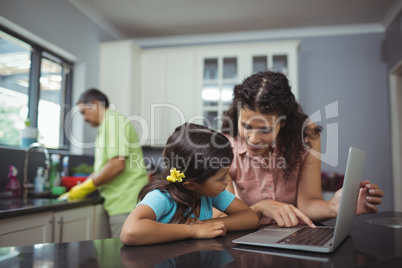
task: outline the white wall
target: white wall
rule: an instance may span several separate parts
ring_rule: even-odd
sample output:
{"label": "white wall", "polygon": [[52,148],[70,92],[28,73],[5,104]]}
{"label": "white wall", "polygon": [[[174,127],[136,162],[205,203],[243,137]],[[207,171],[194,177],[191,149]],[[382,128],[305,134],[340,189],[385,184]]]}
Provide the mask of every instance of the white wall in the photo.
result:
{"label": "white wall", "polygon": [[[318,123],[322,125],[324,129],[322,135],[322,152],[326,153],[327,140],[330,145],[336,133],[329,131],[330,124],[338,124],[338,166],[334,167],[323,163],[322,170],[331,170],[343,173],[346,167],[347,154],[350,145],[367,151],[365,170],[363,178],[379,185],[386,193],[379,210],[389,210],[393,208],[392,155],[390,140],[389,92],[388,87],[387,66],[382,57],[385,34],[381,34],[367,34],[347,36],[342,36],[307,38],[302,38],[299,53],[299,83],[300,101],[308,116],[320,110],[322,120]],[[336,117],[326,119],[325,106],[338,100],[338,113]]]}
{"label": "white wall", "polygon": [[395,210],[402,211],[402,200],[401,196],[402,188],[402,176],[401,172],[402,158],[402,145],[401,141],[402,125],[402,104],[401,100],[402,92],[401,66],[402,58],[402,29],[401,25],[402,17],[402,12],[401,10],[387,29],[384,45],[383,53],[388,69],[391,73],[392,77],[390,80],[390,97],[394,99],[391,100],[392,105],[391,109],[392,115],[392,128],[393,126],[392,141],[393,158],[394,192]]}

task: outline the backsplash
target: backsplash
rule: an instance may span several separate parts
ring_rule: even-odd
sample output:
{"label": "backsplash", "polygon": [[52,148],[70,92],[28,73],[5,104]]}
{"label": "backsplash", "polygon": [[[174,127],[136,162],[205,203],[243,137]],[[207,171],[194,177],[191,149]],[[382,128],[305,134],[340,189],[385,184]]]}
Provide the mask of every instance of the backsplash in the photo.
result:
{"label": "backsplash", "polygon": [[[18,171],[17,178],[22,186],[25,154],[25,150],[18,148],[0,148],[0,192],[4,191],[8,181],[7,175],[8,175],[10,165],[15,166]],[[159,148],[143,147],[144,161],[147,167],[149,173],[158,174],[161,172],[161,157],[163,149]],[[62,160],[64,156],[69,155],[69,169],[71,175],[71,169],[83,163],[90,165],[93,165],[94,161],[94,157],[91,155],[79,155],[69,154],[68,152],[60,151],[55,151],[49,150],[50,155],[56,153],[60,155]],[[40,166],[45,167],[45,155],[41,152],[32,151],[29,156],[28,176],[28,180],[33,183],[37,168]],[[60,172],[62,168],[60,163]],[[151,163],[153,167],[149,167]]]}
{"label": "backsplash", "polygon": [[[18,171],[17,178],[22,185],[23,178],[23,174],[25,155],[26,151],[22,149],[6,148],[0,148],[0,192],[4,191],[7,184],[8,180],[7,176],[9,171],[9,166],[11,165],[15,166]],[[28,180],[33,183],[34,178],[36,174],[36,171],[39,166],[45,167],[45,155],[41,152],[32,151],[29,156],[28,163]],[[71,173],[71,168],[77,166],[82,163],[85,163],[89,165],[93,165],[94,160],[93,156],[87,155],[74,155],[67,152],[57,151],[57,152],[62,158],[67,155],[69,156],[69,169]],[[53,150],[49,150],[49,155],[55,154]],[[62,167],[60,166],[60,172]]]}

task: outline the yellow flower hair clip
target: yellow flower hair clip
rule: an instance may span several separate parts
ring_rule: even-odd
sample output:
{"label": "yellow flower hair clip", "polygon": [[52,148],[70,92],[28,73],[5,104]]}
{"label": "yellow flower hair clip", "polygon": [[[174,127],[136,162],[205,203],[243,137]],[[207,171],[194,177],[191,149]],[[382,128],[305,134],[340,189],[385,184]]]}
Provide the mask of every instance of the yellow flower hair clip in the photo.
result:
{"label": "yellow flower hair clip", "polygon": [[170,174],[166,179],[171,182],[175,183],[176,182],[182,182],[182,178],[186,178],[185,177],[184,173],[183,173],[178,170],[175,169],[177,168],[174,168],[170,170]]}

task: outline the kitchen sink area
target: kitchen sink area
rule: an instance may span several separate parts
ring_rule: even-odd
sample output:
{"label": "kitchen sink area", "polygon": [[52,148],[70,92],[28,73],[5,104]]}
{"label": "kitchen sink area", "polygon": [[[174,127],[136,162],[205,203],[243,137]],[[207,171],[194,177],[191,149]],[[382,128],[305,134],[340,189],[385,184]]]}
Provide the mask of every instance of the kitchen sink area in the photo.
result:
{"label": "kitchen sink area", "polygon": [[[23,150],[0,150],[0,157],[4,152],[4,160],[7,156],[8,163],[11,163],[10,167],[10,172],[12,171],[11,167],[16,166],[14,176],[17,178],[20,188],[17,192],[11,192],[3,187],[1,187],[0,210],[0,219],[22,216],[41,212],[52,211],[56,211],[97,204],[102,204],[103,200],[97,192],[85,199],[73,202],[61,201],[57,200],[58,194],[51,193],[50,189],[39,192],[34,188],[34,180],[37,169],[43,169],[43,177],[47,182],[49,179],[51,163],[50,158],[51,155],[47,148],[38,143],[33,143]],[[69,157],[73,160],[75,157]]]}
{"label": "kitchen sink area", "polygon": [[[84,163],[93,165],[93,156],[85,155],[76,155],[59,150],[36,148],[27,149],[23,148],[0,148],[0,243],[0,247],[31,245],[41,243],[55,243],[99,239],[110,237],[107,222],[107,216],[103,206],[104,199],[96,191],[84,199],[73,201],[63,201],[57,200],[58,194],[52,194],[50,190],[36,193],[34,185],[38,167],[42,167],[49,174],[49,160],[54,153],[62,157],[69,156],[69,161],[71,168]],[[7,185],[10,180],[7,176],[10,166],[14,166],[17,171],[15,176],[20,185],[20,191],[11,192],[7,189]]]}

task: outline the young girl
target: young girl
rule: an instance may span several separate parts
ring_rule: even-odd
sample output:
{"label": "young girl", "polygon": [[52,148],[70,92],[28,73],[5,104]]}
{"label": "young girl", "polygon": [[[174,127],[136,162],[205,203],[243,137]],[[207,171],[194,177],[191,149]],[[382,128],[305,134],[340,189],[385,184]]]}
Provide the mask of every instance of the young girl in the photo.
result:
{"label": "young girl", "polygon": [[[321,160],[313,155],[311,151],[321,153],[320,136],[321,128],[310,122],[295,98],[288,83],[288,79],[281,73],[268,71],[255,74],[245,79],[243,83],[235,86],[233,102],[223,121],[222,130],[229,138],[233,148],[234,160],[230,170],[228,188],[233,194],[235,190],[231,181],[233,179],[238,196],[256,212],[265,224],[275,219],[277,225],[289,227],[304,222],[314,227],[312,221],[323,221],[337,216],[342,189],[338,191],[330,201],[324,201],[321,192]],[[381,204],[383,193],[376,184],[371,184],[367,181],[362,181],[356,214],[372,213],[377,211],[376,205]]]}
{"label": "young girl", "polygon": [[[229,141],[224,135],[200,125],[186,123],[177,128],[168,140],[163,153],[163,160],[166,168],[163,176],[155,178],[142,189],[138,198],[140,202],[135,209],[131,212],[124,225],[120,237],[123,244],[128,245],[139,245],[160,243],[191,238],[197,239],[210,238],[225,235],[226,231],[253,229],[258,227],[258,217],[247,205],[238,199],[231,193],[225,190],[228,183],[228,172],[233,159],[233,152]],[[212,219],[212,207],[213,207],[229,215],[218,219]]]}

